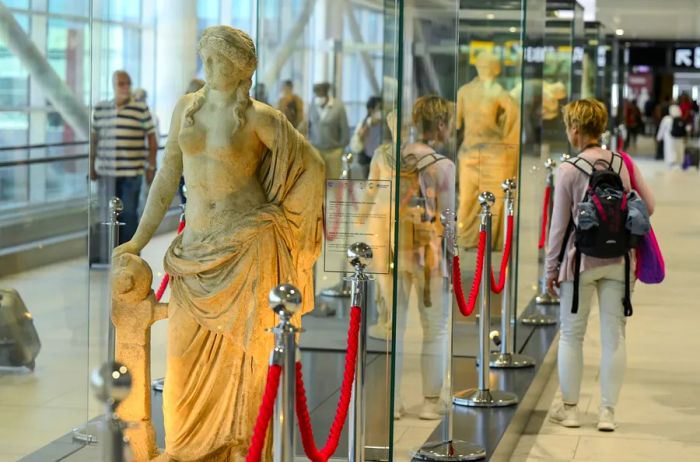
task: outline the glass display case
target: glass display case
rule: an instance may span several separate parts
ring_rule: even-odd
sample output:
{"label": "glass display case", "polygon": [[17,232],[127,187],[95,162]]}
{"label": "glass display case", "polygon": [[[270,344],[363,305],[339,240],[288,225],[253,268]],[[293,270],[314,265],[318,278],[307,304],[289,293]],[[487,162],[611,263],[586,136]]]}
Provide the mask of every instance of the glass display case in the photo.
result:
{"label": "glass display case", "polygon": [[[498,443],[485,414],[452,407],[453,393],[480,385],[477,361],[480,349],[489,353],[504,336],[519,349],[529,336],[518,334],[516,320],[532,300],[539,265],[537,248],[544,184],[543,159],[567,150],[559,108],[569,99],[605,84],[582,83],[582,67],[591,52],[584,48],[581,10],[573,1],[529,0],[175,0],[100,0],[0,2],[2,61],[0,75],[7,83],[0,120],[0,229],[0,270],[4,287],[17,289],[30,311],[43,347],[32,369],[0,369],[0,411],[23,423],[0,436],[0,455],[33,460],[105,460],[99,423],[106,409],[91,389],[91,372],[115,357],[128,361],[134,378],[129,404],[118,411],[125,420],[142,422],[130,435],[136,460],[149,460],[159,449],[188,450],[183,441],[197,441],[197,449],[219,449],[216,438],[248,442],[262,392],[274,335],[263,330],[276,324],[266,296],[277,283],[292,282],[302,291],[304,315],[293,318],[305,331],[297,336],[312,428],[324,436],[334,418],[344,372],[348,327],[357,298],[348,279],[356,270],[346,259],[350,244],[369,243],[374,254],[365,271],[373,279],[367,294],[363,405],[347,423],[333,456],[342,460],[361,449],[369,460],[407,460],[424,442],[456,437],[482,445],[490,455]],[[511,301],[507,333],[501,325],[502,295],[492,295],[487,311],[495,336],[461,313],[453,285],[473,286],[480,236],[479,193],[492,192],[492,256],[495,279],[509,240],[505,180],[515,180],[515,219],[507,293]],[[484,379],[495,391],[515,386],[508,372],[495,370]],[[211,416],[213,396],[230,411]],[[122,241],[125,257],[112,261],[112,249]],[[205,428],[233,428],[231,435],[201,431]],[[304,457],[303,442],[297,437],[296,456]],[[224,451],[243,455],[243,443]],[[164,426],[179,433],[165,437]]]}

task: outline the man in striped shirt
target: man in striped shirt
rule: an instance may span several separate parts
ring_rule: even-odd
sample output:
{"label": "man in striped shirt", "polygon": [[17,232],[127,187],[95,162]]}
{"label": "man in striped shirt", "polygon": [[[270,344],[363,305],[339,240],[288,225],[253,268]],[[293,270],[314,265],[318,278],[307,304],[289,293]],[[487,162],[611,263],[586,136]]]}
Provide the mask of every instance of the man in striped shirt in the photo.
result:
{"label": "man in striped shirt", "polygon": [[105,219],[110,197],[117,196],[123,201],[124,209],[119,218],[125,224],[120,228],[119,243],[124,243],[131,239],[138,225],[138,204],[143,174],[149,185],[153,180],[156,169],[157,137],[153,119],[146,104],[133,99],[131,92],[131,79],[127,72],[120,70],[113,73],[114,100],[99,102],[93,110],[90,157],[90,176],[93,181],[98,181],[99,188],[99,205],[102,210],[100,217]]}

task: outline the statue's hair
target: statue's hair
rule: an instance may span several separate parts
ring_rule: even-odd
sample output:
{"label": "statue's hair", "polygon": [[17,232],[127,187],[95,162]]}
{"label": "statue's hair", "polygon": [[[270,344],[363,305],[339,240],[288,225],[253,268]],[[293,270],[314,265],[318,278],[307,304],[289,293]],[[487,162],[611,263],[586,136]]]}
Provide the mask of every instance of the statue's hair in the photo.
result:
{"label": "statue's hair", "polygon": [[[215,51],[231,61],[241,72],[245,76],[240,82],[235,92],[236,97],[233,104],[234,120],[233,133],[246,124],[245,112],[252,103],[249,93],[252,86],[252,76],[255,71],[257,64],[255,45],[249,35],[242,31],[229,26],[222,25],[210,27],[205,29],[199,43],[199,51],[206,49]],[[194,125],[194,116],[204,103],[209,92],[209,85],[205,84],[202,88],[194,93],[191,105],[185,111],[185,120],[188,125]]]}

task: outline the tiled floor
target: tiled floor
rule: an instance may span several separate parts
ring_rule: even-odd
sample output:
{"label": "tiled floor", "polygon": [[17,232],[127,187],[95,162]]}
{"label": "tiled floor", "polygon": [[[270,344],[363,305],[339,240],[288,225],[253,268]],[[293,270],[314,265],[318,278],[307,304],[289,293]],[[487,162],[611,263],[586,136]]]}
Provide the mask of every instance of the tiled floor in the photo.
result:
{"label": "tiled floor", "polygon": [[667,279],[663,284],[654,286],[639,284],[635,287],[634,300],[635,313],[627,325],[628,365],[620,401],[616,411],[619,427],[614,433],[600,433],[595,428],[599,398],[597,367],[600,353],[599,342],[599,319],[596,310],[592,310],[584,351],[586,368],[583,381],[581,409],[585,414],[581,429],[568,429],[548,423],[546,414],[553,400],[558,399],[558,378],[554,373],[512,458],[511,462],[559,461],[593,462],[700,461],[700,402],[697,397],[700,386],[700,343],[696,329],[700,322],[700,294],[698,252],[700,241],[700,174],[696,171],[667,171],[661,164],[642,162],[642,167],[657,197],[657,208],[652,220],[666,258]]}

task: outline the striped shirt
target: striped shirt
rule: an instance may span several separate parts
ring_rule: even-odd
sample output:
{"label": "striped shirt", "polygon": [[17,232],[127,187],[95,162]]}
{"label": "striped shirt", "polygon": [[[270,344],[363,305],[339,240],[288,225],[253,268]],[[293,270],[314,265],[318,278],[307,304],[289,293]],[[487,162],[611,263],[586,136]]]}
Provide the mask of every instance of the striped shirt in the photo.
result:
{"label": "striped shirt", "polygon": [[148,153],[146,139],[148,135],[155,132],[155,125],[146,103],[131,100],[117,109],[114,100],[98,103],[94,109],[92,120],[92,132],[97,135],[97,150],[95,168],[99,175],[125,177],[143,175]]}

